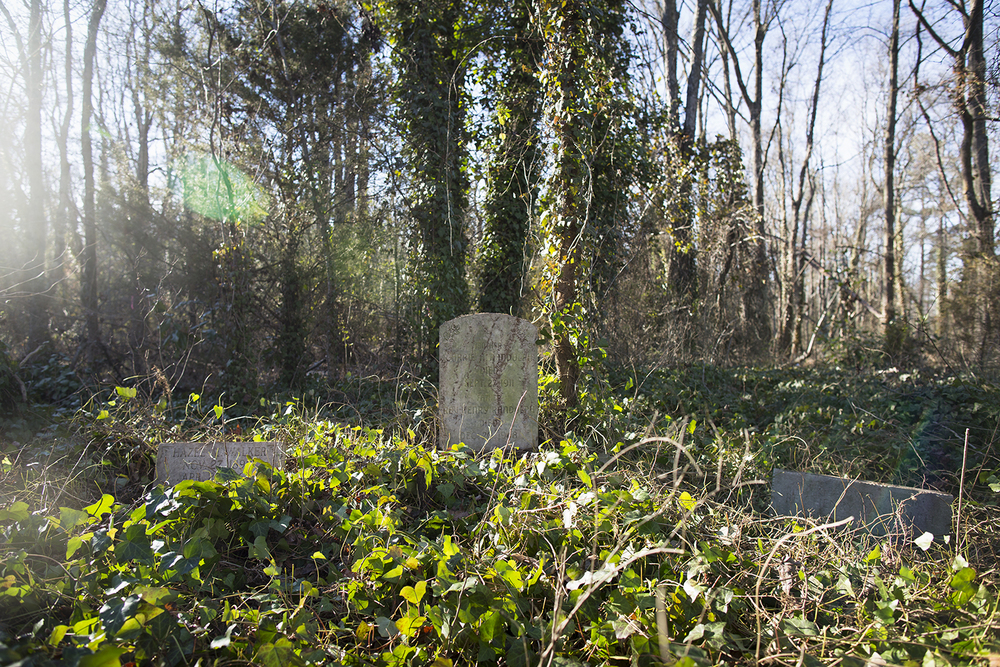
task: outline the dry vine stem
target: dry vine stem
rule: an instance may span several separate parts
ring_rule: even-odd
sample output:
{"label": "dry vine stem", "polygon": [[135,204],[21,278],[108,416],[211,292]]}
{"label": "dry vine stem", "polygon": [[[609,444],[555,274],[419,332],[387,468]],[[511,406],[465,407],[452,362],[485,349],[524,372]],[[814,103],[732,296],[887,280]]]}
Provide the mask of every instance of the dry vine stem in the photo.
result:
{"label": "dry vine stem", "polygon": [[759,607],[756,614],[757,620],[757,640],[755,654],[755,659],[759,664],[762,638],[762,623],[759,608],[760,590],[761,582],[766,571],[778,550],[785,542],[794,537],[803,537],[818,532],[841,527],[854,521],[855,516],[851,516],[836,522],[820,525],[797,533],[789,533],[780,538],[773,547],[762,565],[756,580],[754,594],[755,606]]}

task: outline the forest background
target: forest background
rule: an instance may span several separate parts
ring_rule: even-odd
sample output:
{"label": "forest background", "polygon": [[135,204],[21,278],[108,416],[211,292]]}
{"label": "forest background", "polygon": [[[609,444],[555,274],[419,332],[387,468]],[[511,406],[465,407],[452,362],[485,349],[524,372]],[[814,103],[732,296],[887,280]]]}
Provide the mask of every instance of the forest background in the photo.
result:
{"label": "forest background", "polygon": [[434,377],[438,326],[454,316],[477,311],[514,313],[540,324],[565,405],[576,401],[577,384],[600,359],[647,368],[700,360],[723,365],[824,360],[849,366],[927,362],[951,368],[992,366],[1000,349],[989,144],[996,131],[998,21],[991,3],[793,3],[769,1],[638,4],[595,2],[493,4],[482,2],[242,3],[29,2],[3,5],[1,198],[4,245],[0,250],[5,402],[29,386],[52,400],[72,391],[67,378],[142,385],[145,392],[204,389],[248,405],[268,389],[302,390],[311,378],[335,381],[348,373]]}
{"label": "forest background", "polygon": [[[1000,36],[996,1],[696,0],[366,1],[0,0],[0,665],[460,665],[936,665],[1000,663],[998,464],[1000,302],[990,147],[996,140]],[[539,451],[439,449],[434,436],[437,331],[443,322],[468,312],[509,312],[539,324],[541,345]],[[866,528],[770,515],[766,478],[777,467],[943,490],[955,496],[952,534],[873,536]],[[287,455],[285,471],[258,465],[168,487],[156,484],[153,463],[158,442],[277,440]]]}

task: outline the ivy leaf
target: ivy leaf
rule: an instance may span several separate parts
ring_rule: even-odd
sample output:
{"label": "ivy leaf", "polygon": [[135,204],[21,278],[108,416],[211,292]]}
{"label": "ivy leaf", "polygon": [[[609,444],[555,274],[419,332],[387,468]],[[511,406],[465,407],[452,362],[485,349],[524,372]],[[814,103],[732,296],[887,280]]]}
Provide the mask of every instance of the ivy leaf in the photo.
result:
{"label": "ivy leaf", "polygon": [[85,511],[64,507],[60,507],[60,527],[64,530],[69,531],[77,526],[90,520],[91,516]]}
{"label": "ivy leaf", "polygon": [[55,647],[59,644],[70,629],[67,625],[59,625],[54,628],[51,633],[48,640],[49,645]]}
{"label": "ivy leaf", "polygon": [[485,616],[479,628],[479,634],[480,640],[486,643],[491,643],[501,626],[502,616],[494,610],[490,610]]}
{"label": "ivy leaf", "polygon": [[418,604],[424,596],[426,591],[427,585],[427,581],[420,581],[414,586],[407,586],[402,589],[401,595],[404,599],[413,604]]}
{"label": "ivy leaf", "polygon": [[96,519],[100,519],[105,515],[111,512],[115,502],[115,500],[113,496],[109,494],[103,494],[101,499],[97,502],[84,508],[84,509],[88,514]]}
{"label": "ivy leaf", "polygon": [[399,633],[395,623],[390,619],[384,616],[376,617],[376,622],[380,635],[385,638],[393,638]]}
{"label": "ivy leaf", "polygon": [[107,645],[95,654],[82,657],[77,665],[80,667],[120,667],[120,656],[128,651],[127,649],[109,645]]}
{"label": "ivy leaf", "polygon": [[0,510],[0,521],[7,520],[22,521],[27,520],[30,516],[27,503],[20,501],[12,503],[7,509]]}
{"label": "ivy leaf", "polygon": [[416,617],[404,617],[397,620],[394,625],[400,634],[407,637],[412,637],[416,635],[424,625],[426,618],[422,616]]}
{"label": "ivy leaf", "polygon": [[228,626],[225,634],[211,641],[210,648],[215,649],[225,648],[231,644],[231,634],[236,627],[235,623]]}
{"label": "ivy leaf", "polygon": [[114,636],[126,621],[134,616],[139,604],[140,598],[134,595],[123,599],[117,599],[109,600],[99,611],[99,617],[106,633],[110,636]]}
{"label": "ivy leaf", "polygon": [[952,596],[954,603],[959,607],[963,606],[971,600],[975,596],[978,591],[978,586],[974,581],[977,572],[972,567],[964,567],[954,575],[949,583],[950,587],[955,591]]}
{"label": "ivy leaf", "polygon": [[127,387],[116,386],[115,389],[116,394],[124,399],[130,399],[135,398],[137,394],[137,390],[134,388],[125,388]]}
{"label": "ivy leaf", "polygon": [[263,560],[271,560],[272,557],[267,545],[266,541],[263,535],[258,535],[249,547],[249,556],[252,558],[257,558]]}
{"label": "ivy leaf", "polygon": [[678,500],[681,507],[686,511],[692,511],[697,507],[697,502],[687,491],[682,492]]}

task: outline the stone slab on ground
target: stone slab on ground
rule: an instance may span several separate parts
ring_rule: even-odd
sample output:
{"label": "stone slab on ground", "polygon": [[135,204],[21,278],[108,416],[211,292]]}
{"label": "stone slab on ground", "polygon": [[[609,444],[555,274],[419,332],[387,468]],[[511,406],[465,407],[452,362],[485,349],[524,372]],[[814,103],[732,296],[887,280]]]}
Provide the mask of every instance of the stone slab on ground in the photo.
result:
{"label": "stone slab on ground", "polygon": [[935,491],[775,469],[772,480],[772,509],[778,516],[809,516],[821,520],[839,521],[853,515],[856,520],[851,527],[863,526],[874,535],[891,535],[909,532],[916,538],[926,531],[938,536],[950,534],[952,529],[952,495]]}
{"label": "stone slab on ground", "polygon": [[444,323],[440,328],[439,360],[440,364],[439,411],[441,426],[439,433],[439,446],[445,449],[456,443],[462,443],[474,450],[488,450],[509,445],[520,448],[535,448],[537,444],[538,418],[537,328],[528,321],[505,314],[485,313],[463,316]]}
{"label": "stone slab on ground", "polygon": [[277,469],[284,469],[285,455],[282,446],[276,442],[181,442],[179,443],[161,443],[158,448],[156,463],[156,482],[171,486],[183,480],[205,481],[212,479],[219,468],[230,468],[240,473],[249,459],[260,459]]}

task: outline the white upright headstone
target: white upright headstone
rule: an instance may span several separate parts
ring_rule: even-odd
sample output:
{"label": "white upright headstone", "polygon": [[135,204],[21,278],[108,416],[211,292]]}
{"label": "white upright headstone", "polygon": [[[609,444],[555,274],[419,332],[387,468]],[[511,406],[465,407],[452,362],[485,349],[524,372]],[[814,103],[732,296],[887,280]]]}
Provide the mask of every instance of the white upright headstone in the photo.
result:
{"label": "white upright headstone", "polygon": [[157,482],[170,486],[184,480],[206,481],[212,479],[219,468],[230,468],[241,473],[245,465],[250,459],[260,459],[276,469],[284,469],[285,457],[280,443],[274,442],[183,442],[181,443],[162,443],[158,446],[156,465],[156,474]]}
{"label": "white upright headstone", "polygon": [[537,352],[537,328],[526,320],[503,314],[486,313],[462,316],[441,325],[439,354],[440,366],[439,409],[441,425],[438,443],[443,449],[460,442],[475,450],[492,449],[509,445],[520,448],[533,448],[537,446],[538,415]]}

